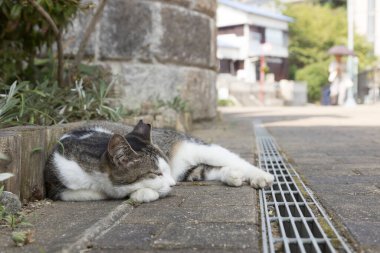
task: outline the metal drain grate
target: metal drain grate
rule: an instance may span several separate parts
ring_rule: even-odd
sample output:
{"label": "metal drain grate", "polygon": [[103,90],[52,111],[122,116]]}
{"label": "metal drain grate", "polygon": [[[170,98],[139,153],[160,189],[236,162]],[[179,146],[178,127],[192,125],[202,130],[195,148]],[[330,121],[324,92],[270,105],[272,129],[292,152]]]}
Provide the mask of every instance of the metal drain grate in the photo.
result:
{"label": "metal drain grate", "polygon": [[260,197],[262,228],[263,253],[273,252],[311,253],[351,252],[347,245],[332,224],[323,209],[313,196],[311,191],[304,185],[299,176],[288,162],[283,158],[275,141],[261,124],[256,122],[254,124],[256,139],[258,162],[259,167],[275,176],[275,182],[270,189],[264,189],[260,191]]}

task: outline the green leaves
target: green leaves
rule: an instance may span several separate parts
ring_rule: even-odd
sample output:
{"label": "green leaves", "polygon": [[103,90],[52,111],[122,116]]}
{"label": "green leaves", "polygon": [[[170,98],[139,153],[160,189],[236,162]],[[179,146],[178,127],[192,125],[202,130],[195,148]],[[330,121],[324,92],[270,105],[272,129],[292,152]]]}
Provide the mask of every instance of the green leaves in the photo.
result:
{"label": "green leaves", "polygon": [[27,244],[34,242],[34,232],[30,230],[26,230],[28,231],[20,231],[12,232],[11,237],[12,241],[17,245],[15,246],[21,247]]}
{"label": "green leaves", "polygon": [[21,13],[22,7],[23,6],[19,5],[15,4],[16,5],[13,5],[11,9],[10,16],[11,19],[15,19],[19,18]]}
{"label": "green leaves", "polygon": [[[8,82],[9,80],[22,79],[26,77],[30,80],[31,75],[30,71],[33,70],[30,59],[35,58],[36,53],[43,48],[49,49],[56,38],[54,32],[46,20],[28,1],[24,0],[5,1],[1,0],[0,3],[0,81]],[[58,28],[63,29],[71,22],[77,12],[80,8],[79,0],[39,0],[38,2],[47,13],[52,17]]]}
{"label": "green leaves", "polygon": [[[308,96],[310,101],[316,101],[320,99],[321,89],[327,83],[328,69],[328,65],[332,58],[327,52],[330,47],[341,44],[346,44],[347,38],[347,29],[346,10],[343,8],[332,8],[331,5],[322,5],[307,3],[293,4],[288,5],[284,13],[289,16],[293,17],[295,21],[289,24],[289,35],[290,39],[289,50],[289,58],[291,74],[289,77],[308,82]],[[360,36],[355,35],[355,52],[359,58],[359,68],[363,69],[372,64],[375,60],[372,47]]]}
{"label": "green leaves", "polygon": [[[41,83],[35,84],[27,82],[13,82],[10,86],[0,83],[0,128],[5,127],[28,124],[45,125],[49,125],[74,121],[81,120],[102,119],[115,121],[120,120],[124,112],[122,107],[113,107],[110,102],[109,96],[115,82],[114,79],[107,83],[99,76],[90,76],[80,73],[83,78],[78,81],[73,89],[66,89],[58,87],[56,82],[45,81]],[[98,68],[95,73],[101,72]]]}

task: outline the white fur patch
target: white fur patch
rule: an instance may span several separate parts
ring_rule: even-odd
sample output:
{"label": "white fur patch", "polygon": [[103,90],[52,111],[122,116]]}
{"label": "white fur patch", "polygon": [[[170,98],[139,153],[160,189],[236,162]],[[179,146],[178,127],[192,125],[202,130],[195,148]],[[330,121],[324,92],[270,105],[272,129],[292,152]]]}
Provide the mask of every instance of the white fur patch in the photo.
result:
{"label": "white fur patch", "polygon": [[158,158],[158,166],[161,171],[163,175],[168,181],[170,185],[170,186],[174,186],[176,183],[171,174],[171,170],[169,165],[162,157]]}
{"label": "white fur patch", "polygon": [[219,170],[212,170],[209,174],[206,179],[211,180],[217,179],[233,186],[237,186],[241,185],[243,181],[248,181],[254,187],[263,187],[273,184],[274,176],[254,166],[234,153],[224,148],[217,145],[206,145],[185,141],[180,143],[177,149],[177,152],[171,161],[172,176],[177,182],[186,171],[189,167],[203,163],[213,166],[225,167]]}
{"label": "white fur patch", "polygon": [[82,139],[80,140],[85,139],[91,137],[93,134],[92,132],[81,136],[79,139]]}
{"label": "white fur patch", "polygon": [[60,141],[66,138],[71,137],[71,135],[69,134],[64,134],[60,139]]}
{"label": "white fur patch", "polygon": [[221,174],[219,170],[214,169],[210,171],[209,171],[206,176],[206,180],[215,181],[221,181]]}
{"label": "white fur patch", "polygon": [[112,133],[110,130],[97,126],[91,129],[97,132],[101,132],[109,134],[113,134]]}
{"label": "white fur patch", "polygon": [[57,152],[54,153],[53,161],[58,171],[59,178],[66,187],[73,190],[84,189],[91,189],[92,181],[88,174],[74,161],[69,160],[64,157]]}

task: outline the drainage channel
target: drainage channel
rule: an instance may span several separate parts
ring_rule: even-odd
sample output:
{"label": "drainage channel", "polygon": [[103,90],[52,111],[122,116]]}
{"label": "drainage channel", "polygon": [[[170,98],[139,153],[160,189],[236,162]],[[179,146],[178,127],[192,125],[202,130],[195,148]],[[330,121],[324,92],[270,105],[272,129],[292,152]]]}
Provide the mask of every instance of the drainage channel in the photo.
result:
{"label": "drainage channel", "polygon": [[313,193],[307,188],[291,165],[281,154],[279,148],[274,139],[259,122],[254,122],[258,162],[259,167],[275,176],[275,183],[269,188],[260,190],[261,222],[262,224],[262,242],[263,252],[278,253],[282,252],[301,253],[321,253],[344,252],[352,252],[333,225],[322,207],[313,196]]}

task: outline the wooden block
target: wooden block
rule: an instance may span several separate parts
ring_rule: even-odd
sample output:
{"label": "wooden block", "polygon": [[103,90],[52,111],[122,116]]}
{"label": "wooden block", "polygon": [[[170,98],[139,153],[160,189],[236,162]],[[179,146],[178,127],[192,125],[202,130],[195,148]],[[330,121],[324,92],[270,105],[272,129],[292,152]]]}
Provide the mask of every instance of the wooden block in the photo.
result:
{"label": "wooden block", "polygon": [[43,171],[46,159],[45,146],[45,127],[33,126],[24,126],[20,127],[15,127],[7,129],[21,135],[21,174],[20,197],[21,201],[31,201],[40,199],[44,198],[45,194],[44,182],[43,177]]}
{"label": "wooden block", "polygon": [[5,181],[5,190],[12,192],[20,197],[21,173],[21,135],[14,132],[0,131],[0,152],[8,158],[5,160],[0,160],[0,173],[6,172],[13,173],[15,176]]}
{"label": "wooden block", "polygon": [[72,123],[47,127],[37,126],[24,126],[8,128],[0,131],[0,152],[4,154],[8,159],[4,160],[0,160],[0,172],[9,172],[14,174],[15,176],[5,182],[5,189],[19,196],[22,201],[31,201],[41,199],[45,197],[44,177],[44,169],[46,161],[61,136],[65,133],[75,128],[83,126],[85,122]]}
{"label": "wooden block", "polygon": [[46,159],[50,155],[53,149],[58,142],[60,138],[66,131],[66,129],[61,125],[57,125],[55,126],[51,126],[46,129],[45,134],[45,138],[46,142],[45,145],[45,149]]}

